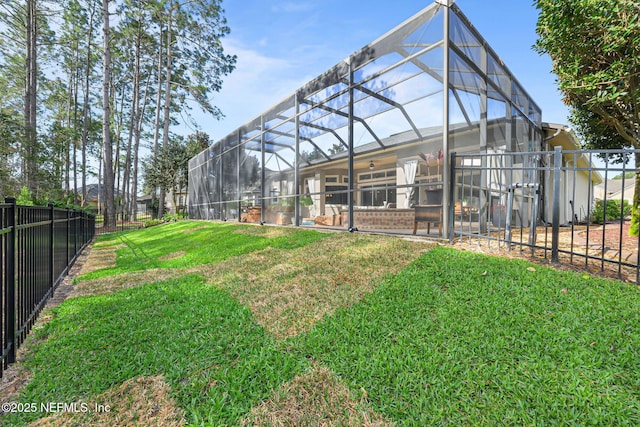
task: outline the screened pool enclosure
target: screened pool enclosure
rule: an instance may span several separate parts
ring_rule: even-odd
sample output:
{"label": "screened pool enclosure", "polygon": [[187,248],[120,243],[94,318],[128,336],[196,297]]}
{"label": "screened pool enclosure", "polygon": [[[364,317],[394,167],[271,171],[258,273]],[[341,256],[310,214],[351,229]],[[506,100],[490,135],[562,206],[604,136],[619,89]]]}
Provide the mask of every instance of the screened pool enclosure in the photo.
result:
{"label": "screened pool enclosure", "polygon": [[[456,192],[456,177],[450,173],[449,153],[513,153],[540,150],[542,142],[541,111],[486,42],[452,1],[439,0],[383,36],[369,44],[195,157],[189,163],[188,205],[190,218],[319,227],[385,231],[397,233],[441,234],[446,232],[448,211],[442,207],[464,198],[470,213],[478,212],[479,204],[504,203],[504,193],[497,189],[486,194]],[[491,178],[480,172],[463,178],[480,184]]]}

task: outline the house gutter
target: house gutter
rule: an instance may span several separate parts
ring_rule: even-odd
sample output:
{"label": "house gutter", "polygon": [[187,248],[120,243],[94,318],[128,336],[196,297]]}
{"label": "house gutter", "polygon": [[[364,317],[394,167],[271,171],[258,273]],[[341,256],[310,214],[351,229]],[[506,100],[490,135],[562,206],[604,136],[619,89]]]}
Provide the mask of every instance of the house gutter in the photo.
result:
{"label": "house gutter", "polygon": [[546,137],[545,137],[543,141],[546,142],[558,136],[562,131],[561,127],[560,129],[559,127],[554,134],[550,136]]}

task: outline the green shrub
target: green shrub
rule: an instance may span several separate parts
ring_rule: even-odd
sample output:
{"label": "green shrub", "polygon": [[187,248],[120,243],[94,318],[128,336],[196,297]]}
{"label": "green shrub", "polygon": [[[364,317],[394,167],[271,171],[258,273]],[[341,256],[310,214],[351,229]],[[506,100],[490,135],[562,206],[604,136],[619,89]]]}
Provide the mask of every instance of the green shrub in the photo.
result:
{"label": "green shrub", "polygon": [[151,227],[157,225],[163,224],[165,222],[161,219],[149,219],[144,222],[144,227],[146,228]]}
{"label": "green shrub", "polygon": [[185,213],[177,213],[173,214],[165,214],[161,219],[165,222],[173,222],[185,219],[186,217]]}
{"label": "green shrub", "polygon": [[592,213],[592,222],[599,224],[604,223],[605,219],[608,221],[619,220],[631,215],[631,207],[627,200],[622,201],[622,207],[621,205],[621,201],[617,200],[607,200],[606,207],[606,219],[605,216],[605,205],[604,200],[596,200],[596,203]]}
{"label": "green shrub", "polygon": [[30,190],[25,186],[24,185],[21,189],[20,194],[17,198],[16,203],[17,205],[24,206],[33,206],[34,204],[32,196]]}

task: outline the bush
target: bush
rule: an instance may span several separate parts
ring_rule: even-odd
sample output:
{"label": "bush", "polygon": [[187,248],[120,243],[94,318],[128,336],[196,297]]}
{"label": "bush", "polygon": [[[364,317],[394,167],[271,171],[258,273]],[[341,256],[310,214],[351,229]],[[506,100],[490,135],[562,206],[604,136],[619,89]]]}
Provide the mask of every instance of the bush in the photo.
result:
{"label": "bush", "polygon": [[17,198],[16,203],[17,205],[24,206],[34,206],[34,204],[32,196],[30,190],[25,186],[24,185],[21,189],[20,194]]}
{"label": "bush", "polygon": [[146,220],[144,223],[144,227],[146,228],[151,227],[157,225],[163,224],[165,222],[161,219],[149,219],[151,220]]}
{"label": "bush", "polygon": [[627,200],[623,200],[621,206],[621,201],[617,200],[607,200],[606,207],[606,219],[605,216],[605,207],[604,200],[596,200],[596,203],[592,213],[592,222],[598,224],[604,223],[605,219],[608,221],[619,220],[623,219],[631,214],[631,207]]}
{"label": "bush", "polygon": [[176,213],[174,214],[165,214],[161,219],[165,222],[173,222],[185,219],[187,214],[183,213]]}

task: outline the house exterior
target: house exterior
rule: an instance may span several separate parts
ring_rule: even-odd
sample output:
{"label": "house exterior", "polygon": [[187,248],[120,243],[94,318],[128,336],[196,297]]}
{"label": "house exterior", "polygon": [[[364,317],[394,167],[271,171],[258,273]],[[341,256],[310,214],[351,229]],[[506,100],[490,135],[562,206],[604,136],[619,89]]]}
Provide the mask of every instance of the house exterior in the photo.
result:
{"label": "house exterior", "polygon": [[[101,213],[106,209],[105,205],[104,186],[103,184],[88,184],[86,188],[86,195],[85,206],[94,209],[96,212]],[[115,197],[117,201],[122,200],[123,196],[121,192],[117,189],[114,190]]]}
{"label": "house exterior", "polygon": [[441,208],[465,196],[458,193],[449,168],[452,153],[518,153],[544,150],[547,142],[538,106],[452,0],[437,0],[416,15],[350,56],[190,160],[189,169],[188,209],[190,218],[246,221],[279,224],[424,234],[447,234],[449,211]]}
{"label": "house exterior", "polygon": [[[597,189],[604,181],[602,176],[592,163],[592,159],[581,151],[581,145],[574,131],[569,127],[561,124],[543,123],[543,128],[545,135],[546,150],[552,151],[557,147],[561,147],[563,151],[559,190],[560,210],[560,223],[565,224],[584,221],[588,219],[597,197]],[[545,199],[551,200],[553,187],[553,176],[549,173],[544,189]],[[550,222],[551,215],[550,211],[551,206],[547,204],[544,218]]]}
{"label": "house exterior", "polygon": [[594,190],[594,198],[601,200],[626,200],[630,205],[632,204],[635,191],[635,177],[630,178],[623,179],[610,179],[605,182],[602,182],[597,185]]}
{"label": "house exterior", "polygon": [[166,196],[165,201],[166,208],[168,213],[175,214],[179,212],[182,213],[186,210],[187,192],[184,187],[180,189],[175,194],[171,191],[167,192]]}

